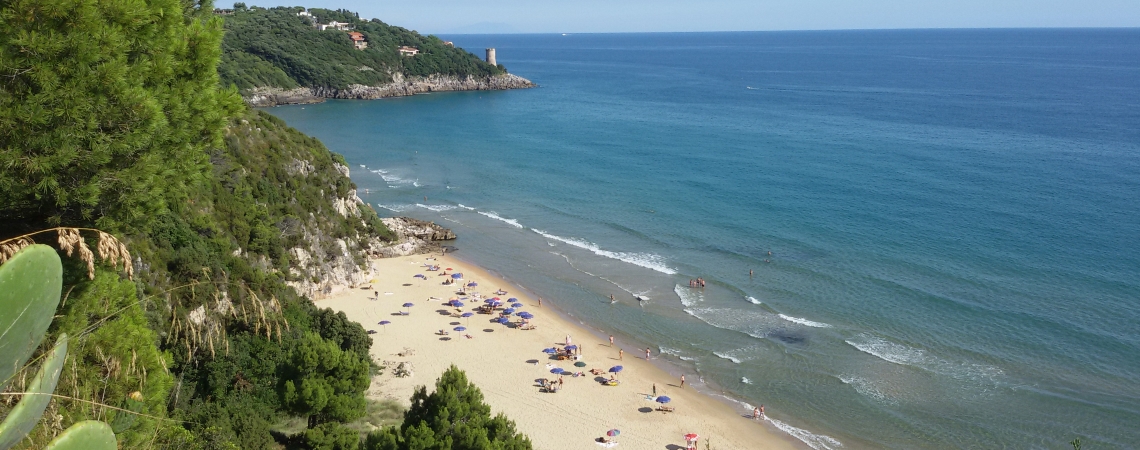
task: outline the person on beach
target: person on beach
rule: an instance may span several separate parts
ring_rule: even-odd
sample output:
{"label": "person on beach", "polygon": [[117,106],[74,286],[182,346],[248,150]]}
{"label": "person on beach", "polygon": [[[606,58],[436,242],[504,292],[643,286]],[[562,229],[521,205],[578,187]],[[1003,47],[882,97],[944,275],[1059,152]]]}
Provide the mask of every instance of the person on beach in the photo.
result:
{"label": "person on beach", "polygon": [[611,348],[614,344],[614,337],[613,335],[609,335],[609,341]]}
{"label": "person on beach", "polygon": [[558,381],[559,389],[562,389],[564,381],[562,375],[560,375]]}
{"label": "person on beach", "polygon": [[567,334],[565,338],[565,345],[567,346],[571,345],[571,338],[569,334]]}
{"label": "person on beach", "polygon": [[759,420],[760,418],[760,412],[759,408],[755,408],[755,406],[753,412],[753,417],[751,417],[755,420]]}
{"label": "person on beach", "polygon": [[759,415],[760,419],[765,419],[765,413],[764,406],[762,403],[759,408]]}
{"label": "person on beach", "polygon": [[613,294],[610,294],[610,298],[611,302],[609,303],[613,304],[616,303],[616,300]]}
{"label": "person on beach", "polygon": [[646,355],[645,359],[648,361],[650,358],[650,349],[648,346],[646,349]]}
{"label": "person on beach", "polygon": [[657,390],[656,385],[657,384],[653,383],[652,388],[652,394],[655,398],[657,395]]}
{"label": "person on beach", "polygon": [[685,382],[685,377],[683,373],[680,377],[680,388],[684,388]]}
{"label": "person on beach", "polygon": [[619,349],[619,361],[622,360],[623,360],[623,353],[624,353],[623,349]]}

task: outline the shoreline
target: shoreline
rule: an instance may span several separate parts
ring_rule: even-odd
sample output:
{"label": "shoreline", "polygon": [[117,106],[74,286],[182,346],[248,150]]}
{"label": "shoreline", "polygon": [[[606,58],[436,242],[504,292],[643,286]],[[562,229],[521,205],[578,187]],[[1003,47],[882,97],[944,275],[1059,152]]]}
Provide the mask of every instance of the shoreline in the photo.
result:
{"label": "shoreline", "polygon": [[257,108],[285,105],[322,103],[327,99],[373,100],[387,98],[413,96],[421,93],[528,89],[538,86],[526,78],[508,73],[483,77],[444,75],[437,74],[421,77],[398,77],[389,83],[373,86],[354,84],[342,89],[324,86],[290,88],[256,87],[242,94],[243,99],[249,106]]}
{"label": "shoreline", "polygon": [[[416,373],[410,378],[395,378],[389,369],[374,378],[367,394],[372,399],[392,399],[407,407],[414,386],[431,384],[451,364],[457,364],[483,392],[487,403],[516,422],[519,431],[529,436],[538,448],[582,448],[613,427],[623,431],[617,442],[640,448],[658,448],[684,445],[683,433],[693,432],[711,440],[713,448],[751,449],[804,448],[801,442],[776,430],[772,423],[758,424],[722,394],[695,387],[680,388],[674,372],[685,372],[657,354],[647,362],[641,350],[630,348],[619,362],[604,333],[546,300],[538,307],[539,295],[496,273],[456,256],[419,255],[371,260],[382,275],[370,290],[352,289],[315,303],[341,312],[375,332],[372,354],[375,361],[410,362]],[[484,294],[501,287],[526,306],[520,308],[535,314],[536,331],[524,331],[488,322],[490,316],[478,314],[468,319],[449,317],[443,303],[453,296],[454,286],[442,286],[439,272],[425,272],[422,265],[428,258],[464,274],[464,282],[475,280]],[[547,364],[574,371],[622,365],[625,369],[616,376],[623,384],[613,387],[601,385],[599,376],[564,377],[565,390],[557,393],[539,393],[536,378],[558,379],[547,370]],[[548,358],[541,350],[563,340],[565,334],[571,335],[574,344],[583,345],[583,359],[589,365],[580,369]],[[659,394],[670,396],[677,413],[658,412],[649,392],[655,383]],[[434,334],[442,327],[446,329],[469,321],[470,329],[445,336]],[[397,315],[405,301],[413,303],[410,316]],[[409,347],[415,352],[409,356],[396,356]],[[393,322],[384,326],[374,325],[381,319]],[[428,279],[412,278],[422,272]],[[379,290],[379,300],[369,300]],[[465,311],[476,305],[467,301]]]}

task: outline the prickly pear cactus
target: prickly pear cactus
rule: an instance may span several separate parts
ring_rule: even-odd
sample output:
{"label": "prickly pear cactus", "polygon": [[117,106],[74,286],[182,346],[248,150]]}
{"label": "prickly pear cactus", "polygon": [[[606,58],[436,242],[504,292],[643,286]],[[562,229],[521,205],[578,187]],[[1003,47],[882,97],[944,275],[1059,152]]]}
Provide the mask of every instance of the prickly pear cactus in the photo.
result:
{"label": "prickly pear cactus", "polygon": [[126,412],[140,413],[145,405],[144,399],[141,392],[135,391],[128,395],[125,400],[123,407],[126,411],[119,411],[111,422],[112,429],[116,434],[121,433],[129,429],[136,421],[139,415]]}
{"label": "prickly pear cactus", "polygon": [[[20,251],[0,267],[0,389],[6,387],[13,374],[23,367],[43,339],[58,305],[62,288],[62,266],[55,249],[44,245],[33,245]],[[64,334],[58,338],[56,345],[45,355],[37,373],[29,385],[19,403],[0,421],[0,450],[6,450],[22,440],[36,425],[50,401],[55,389],[67,355],[68,337]],[[106,423],[87,420],[67,429],[45,448],[63,450],[77,449],[114,450],[117,445],[114,433]]]}
{"label": "prickly pear cactus", "polygon": [[59,302],[62,286],[62,266],[59,257],[54,249],[45,245],[32,245],[15,254],[10,260],[0,266],[0,389],[5,388],[13,374],[22,367],[41,342],[51,322]]}
{"label": "prickly pear cactus", "polygon": [[49,403],[54,392],[67,355],[67,336],[63,335],[58,340],[56,345],[44,360],[37,374],[30,384],[25,388],[25,394],[18,403],[0,423],[0,449],[6,449],[10,448],[20,441],[35,427]]}
{"label": "prickly pear cactus", "polygon": [[43,450],[113,450],[117,448],[117,443],[114,433],[109,425],[103,422],[91,420],[79,422],[67,429],[49,443]]}

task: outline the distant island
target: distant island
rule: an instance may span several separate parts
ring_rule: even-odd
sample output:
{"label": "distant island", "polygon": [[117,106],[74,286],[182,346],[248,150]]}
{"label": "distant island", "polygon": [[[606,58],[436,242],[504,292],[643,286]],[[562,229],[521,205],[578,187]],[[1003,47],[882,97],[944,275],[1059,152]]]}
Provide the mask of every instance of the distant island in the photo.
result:
{"label": "distant island", "polygon": [[361,20],[359,14],[346,10],[294,7],[263,8],[236,3],[234,9],[215,9],[214,14],[223,17],[225,32],[218,71],[223,86],[236,86],[250,106],[272,106],[282,104],[316,103],[328,98],[353,99],[374,99],[440,91],[493,90],[528,88],[536,86],[531,81],[507,72],[505,67],[488,62],[435,36],[424,36],[414,31],[387,24],[377,19]]}

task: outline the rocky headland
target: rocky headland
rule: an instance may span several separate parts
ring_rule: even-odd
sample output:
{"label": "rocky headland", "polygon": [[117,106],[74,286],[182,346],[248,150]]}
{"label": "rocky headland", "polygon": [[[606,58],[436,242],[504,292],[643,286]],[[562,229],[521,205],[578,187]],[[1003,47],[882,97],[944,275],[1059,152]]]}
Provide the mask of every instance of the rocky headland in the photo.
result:
{"label": "rocky headland", "polygon": [[260,87],[251,89],[243,93],[243,97],[250,106],[259,107],[266,107],[289,104],[308,104],[322,102],[326,99],[359,99],[364,100],[406,96],[435,92],[522,89],[537,87],[533,82],[517,75],[505,74],[482,77],[446,75],[432,75],[424,77],[405,77],[397,73],[391,83],[373,86],[355,84],[343,89],[328,87],[303,87],[288,89],[269,87]]}

